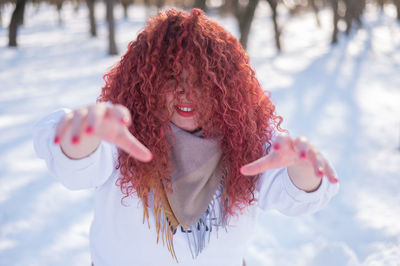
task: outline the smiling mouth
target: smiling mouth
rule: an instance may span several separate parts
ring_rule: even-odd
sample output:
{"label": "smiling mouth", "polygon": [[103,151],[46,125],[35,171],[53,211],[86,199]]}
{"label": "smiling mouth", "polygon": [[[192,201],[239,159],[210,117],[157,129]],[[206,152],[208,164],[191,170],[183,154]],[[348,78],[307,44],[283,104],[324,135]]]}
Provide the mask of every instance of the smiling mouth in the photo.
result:
{"label": "smiling mouth", "polygon": [[184,117],[190,117],[194,116],[195,111],[192,105],[186,104],[180,104],[175,106],[175,110],[176,110],[178,114]]}

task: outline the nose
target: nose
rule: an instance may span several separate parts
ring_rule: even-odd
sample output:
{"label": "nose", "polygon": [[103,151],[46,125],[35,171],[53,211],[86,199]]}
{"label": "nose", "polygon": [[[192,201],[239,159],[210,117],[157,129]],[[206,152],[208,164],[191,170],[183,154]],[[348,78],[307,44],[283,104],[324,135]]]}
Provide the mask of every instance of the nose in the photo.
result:
{"label": "nose", "polygon": [[178,87],[178,94],[181,95],[187,95],[189,94],[189,90],[190,90],[188,86],[184,83],[182,84]]}

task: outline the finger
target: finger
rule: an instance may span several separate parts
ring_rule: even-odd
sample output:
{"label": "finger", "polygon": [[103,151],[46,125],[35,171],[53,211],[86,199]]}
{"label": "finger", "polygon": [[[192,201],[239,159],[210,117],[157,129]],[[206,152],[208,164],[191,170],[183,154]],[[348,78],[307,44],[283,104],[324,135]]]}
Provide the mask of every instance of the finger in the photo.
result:
{"label": "finger", "polygon": [[115,144],[120,148],[131,155],[133,157],[140,161],[147,162],[151,161],[153,158],[153,156],[149,149],[146,147],[133,136],[129,131],[126,126],[121,126],[121,128],[117,137],[116,138]]}
{"label": "finger", "polygon": [[335,173],[333,169],[327,161],[326,159],[325,162],[325,172],[328,179],[331,183],[337,183],[340,181],[337,178]]}
{"label": "finger", "polygon": [[244,175],[256,175],[270,169],[282,167],[286,166],[292,163],[295,157],[293,147],[293,141],[288,134],[281,134],[274,137],[272,144],[273,149],[269,154],[255,161],[243,166],[239,171]]}
{"label": "finger", "polygon": [[272,155],[270,154],[250,163],[243,166],[240,169],[241,174],[245,176],[249,176],[256,175],[263,172],[264,171],[274,168],[274,167],[269,166],[272,164],[270,163]]}
{"label": "finger", "polygon": [[114,104],[114,109],[116,117],[120,120],[121,123],[128,126],[131,125],[132,121],[131,120],[131,115],[129,109],[122,105],[118,104],[116,104],[115,106]]}
{"label": "finger", "polygon": [[322,178],[325,174],[325,162],[322,156],[317,150],[312,149],[308,151],[307,157],[308,155],[310,159],[313,167],[314,168],[314,172],[317,177]]}
{"label": "finger", "polygon": [[85,125],[86,127],[86,120],[88,111],[87,108],[83,108],[75,111],[71,122],[71,140],[72,144],[77,144],[80,142],[84,128]]}
{"label": "finger", "polygon": [[279,134],[273,138],[272,145],[273,151],[278,151],[282,150],[286,148],[292,148],[292,144],[293,145],[291,137],[287,134]]}
{"label": "finger", "polygon": [[57,125],[55,132],[54,143],[57,144],[58,144],[62,142],[66,135],[66,133],[70,126],[72,117],[73,117],[73,113],[71,112],[64,115]]}
{"label": "finger", "polygon": [[113,121],[115,121],[123,125],[127,125],[127,126],[131,125],[131,117],[130,113],[128,109],[122,105],[118,104],[112,104],[108,105],[107,106],[107,110],[105,116],[107,118]]}
{"label": "finger", "polygon": [[295,139],[294,138],[293,145],[294,149],[300,159],[306,159],[308,153],[311,148],[311,146],[307,138],[305,137],[299,137]]}
{"label": "finger", "polygon": [[89,107],[88,110],[87,118],[86,131],[87,134],[93,134],[97,133],[100,125],[104,118],[107,109],[105,104],[97,104]]}

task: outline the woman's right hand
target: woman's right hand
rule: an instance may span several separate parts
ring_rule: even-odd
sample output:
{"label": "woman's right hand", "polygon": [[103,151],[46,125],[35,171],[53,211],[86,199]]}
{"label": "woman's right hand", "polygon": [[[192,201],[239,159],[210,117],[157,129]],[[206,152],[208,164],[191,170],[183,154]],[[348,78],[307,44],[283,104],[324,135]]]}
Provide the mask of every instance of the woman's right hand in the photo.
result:
{"label": "woman's right hand", "polygon": [[139,161],[148,162],[152,160],[153,156],[149,149],[147,148],[132,135],[128,129],[132,122],[129,110],[124,106],[118,104],[99,103],[89,106],[77,109],[67,114],[61,119],[56,128],[56,133],[54,141],[55,144],[60,144],[62,151],[69,157],[73,159],[80,159],[86,157],[96,150],[102,140],[112,143],[126,152]]}

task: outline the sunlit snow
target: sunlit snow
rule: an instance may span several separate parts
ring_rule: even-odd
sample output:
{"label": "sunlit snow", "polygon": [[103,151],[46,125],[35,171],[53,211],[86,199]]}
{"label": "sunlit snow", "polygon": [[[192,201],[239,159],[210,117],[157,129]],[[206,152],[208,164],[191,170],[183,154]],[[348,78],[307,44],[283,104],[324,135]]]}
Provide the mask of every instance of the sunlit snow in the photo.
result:
{"label": "sunlit snow", "polygon": [[[341,189],[339,193],[325,209],[311,216],[296,218],[286,217],[274,211],[260,214],[246,257],[247,265],[305,266],[382,265],[400,265],[400,37],[400,23],[396,21],[395,7],[388,5],[383,13],[370,6],[364,17],[364,27],[347,38],[340,34],[340,41],[335,47],[329,44],[331,33],[331,14],[328,9],[321,12],[322,27],[317,26],[313,14],[304,13],[292,18],[281,8],[280,24],[283,28],[282,43],[284,51],[279,54],[275,51],[270,10],[265,2],[260,2],[249,39],[248,50],[252,64],[264,89],[270,91],[278,113],[284,117],[284,126],[294,136],[305,135],[329,158],[339,174]],[[74,108],[94,102],[103,83],[102,76],[121,56],[107,57],[107,28],[104,19],[104,6],[99,3],[96,7],[99,37],[90,39],[88,32],[87,12],[84,4],[75,12],[72,6],[66,4],[62,11],[64,23],[59,26],[56,9],[47,5],[27,6],[25,24],[19,31],[19,49],[7,48],[8,31],[6,26],[12,13],[12,6],[6,6],[3,12],[3,24],[0,28],[0,265],[46,265],[71,266],[90,265],[88,235],[93,209],[93,195],[91,191],[69,191],[50,176],[44,162],[34,156],[31,131],[35,122],[46,114],[60,107]],[[122,9],[116,8],[117,41],[120,54],[124,52],[129,41],[133,40],[143,26],[146,13],[144,7],[136,6],[129,9],[129,20],[122,19]],[[232,17],[219,17],[211,12],[211,17],[237,36],[238,32],[236,22]]]}

